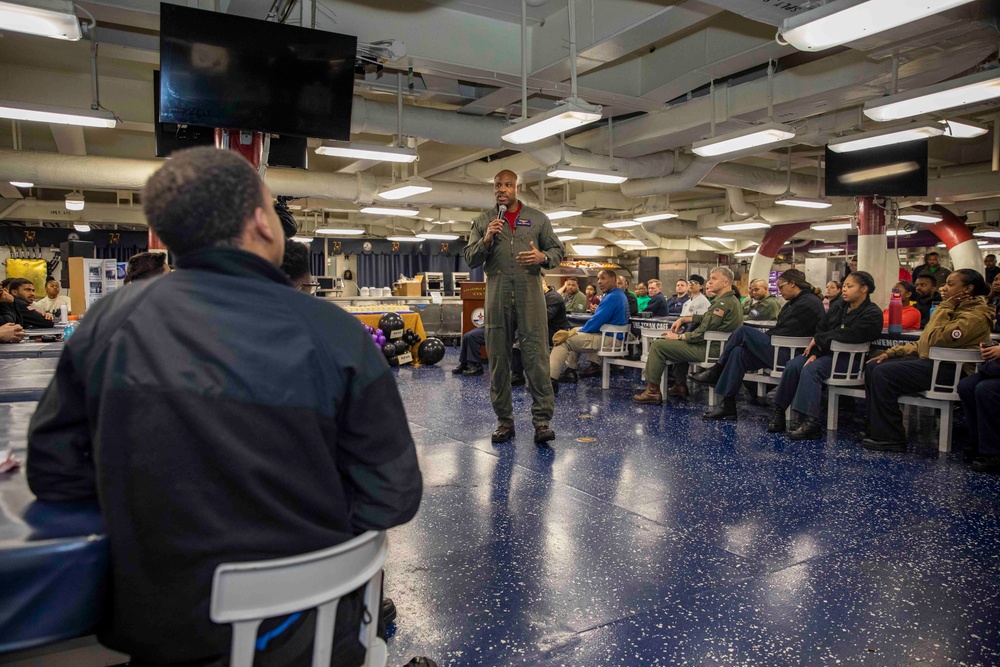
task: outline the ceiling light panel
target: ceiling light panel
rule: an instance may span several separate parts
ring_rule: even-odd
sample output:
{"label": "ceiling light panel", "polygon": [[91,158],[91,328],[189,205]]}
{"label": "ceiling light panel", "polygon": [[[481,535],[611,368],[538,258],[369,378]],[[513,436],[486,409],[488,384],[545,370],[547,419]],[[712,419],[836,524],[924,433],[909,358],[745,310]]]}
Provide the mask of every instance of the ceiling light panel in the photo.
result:
{"label": "ceiling light panel", "polygon": [[364,160],[374,160],[401,163],[411,163],[417,160],[418,156],[416,149],[391,146],[381,146],[374,144],[366,144],[354,142],[327,142],[322,146],[318,147],[315,152],[321,155],[340,157]]}
{"label": "ceiling light panel", "polygon": [[569,164],[560,163],[549,168],[547,175],[548,178],[566,178],[564,179],[609,184],[621,184],[628,180],[627,176],[620,172],[612,170],[593,169],[568,165]]}
{"label": "ceiling light panel", "polygon": [[502,132],[502,140],[514,144],[523,144],[535,142],[548,137],[557,135],[601,119],[602,115],[602,107],[588,104],[580,100],[568,99],[558,104],[552,109],[512,125]]}
{"label": "ceiling light panel", "polygon": [[0,30],[9,31],[70,41],[79,41],[82,37],[79,21],[76,15],[72,0],[19,0],[18,2],[0,1]]}
{"label": "ceiling light panel", "polygon": [[796,133],[791,126],[777,123],[769,123],[756,126],[732,133],[695,142],[692,146],[692,151],[696,154],[703,157],[712,157],[759,147],[794,138]]}
{"label": "ceiling light panel", "polygon": [[1000,97],[1000,70],[990,69],[967,76],[906,92],[869,101],[864,105],[864,114],[873,120],[881,122],[901,119],[970,105]]}
{"label": "ceiling light panel", "polygon": [[944,128],[939,124],[925,124],[908,125],[852,135],[831,141],[828,146],[831,151],[838,152],[849,152],[897,144],[912,141],[927,139],[944,133]]}
{"label": "ceiling light panel", "polygon": [[0,118],[19,120],[102,128],[116,128],[117,121],[112,113],[98,110],[69,108],[4,101],[0,101]]}

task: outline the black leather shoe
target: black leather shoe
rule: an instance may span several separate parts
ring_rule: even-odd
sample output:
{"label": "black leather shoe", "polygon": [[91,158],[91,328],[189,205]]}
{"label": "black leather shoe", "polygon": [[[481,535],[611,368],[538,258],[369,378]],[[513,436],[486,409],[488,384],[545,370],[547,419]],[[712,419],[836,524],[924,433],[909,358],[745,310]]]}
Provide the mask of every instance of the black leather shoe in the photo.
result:
{"label": "black leather shoe", "polygon": [[576,369],[566,368],[558,378],[558,381],[564,383],[572,383],[574,384],[578,382],[578,375]]}
{"label": "black leather shoe", "polygon": [[559,392],[559,384],[558,380],[554,379],[551,379],[551,384],[554,396],[555,394],[556,396]]}
{"label": "black leather shoe", "polygon": [[720,404],[704,412],[702,418],[706,420],[736,420],[738,417],[737,412],[736,401],[734,397],[725,397]]}
{"label": "black leather shoe", "polygon": [[810,417],[805,417],[796,429],[788,432],[788,437],[794,440],[814,440],[822,438],[823,432],[822,426],[818,419]]}
{"label": "black leather shoe", "polygon": [[1000,473],[1000,456],[983,456],[981,455],[973,460],[970,467],[973,471],[989,473]]}
{"label": "black leather shoe", "polygon": [[465,376],[480,376],[484,374],[484,369],[482,364],[472,363],[461,373]]}
{"label": "black leather shoe", "polygon": [[525,376],[522,374],[512,374],[510,382],[512,386],[522,386],[526,384]]}
{"label": "black leather shoe", "polygon": [[583,371],[578,371],[578,376],[584,378],[596,377],[601,376],[602,372],[602,365],[593,363],[587,366]]}
{"label": "black leather shoe", "polygon": [[396,607],[392,599],[387,597],[382,600],[380,612],[380,621],[383,626],[389,625],[389,624],[394,622],[397,616],[397,612]]}
{"label": "black leather shoe", "polygon": [[905,452],[907,447],[906,442],[892,441],[885,441],[868,438],[864,438],[862,441],[862,446],[866,449],[874,451],[886,451]]}
{"label": "black leather shoe", "polygon": [[700,384],[711,385],[715,385],[721,377],[722,371],[722,366],[717,363],[708,369],[702,371],[691,376],[692,380]]}
{"label": "black leather shoe", "polygon": [[493,443],[501,443],[509,441],[515,437],[515,430],[513,426],[500,425],[492,434],[491,439]]}
{"label": "black leather shoe", "polygon": [[786,421],[785,410],[775,406],[774,414],[767,428],[768,433],[778,433],[785,432],[787,426]]}
{"label": "black leather shoe", "polygon": [[452,374],[458,375],[463,373],[468,367],[465,363],[461,363],[451,370]]}
{"label": "black leather shoe", "polygon": [[431,659],[426,657],[413,657],[409,662],[404,665],[404,667],[438,667],[437,663]]}
{"label": "black leather shoe", "polygon": [[534,443],[539,444],[543,444],[554,440],[556,436],[553,430],[549,426],[548,424],[540,424],[535,427]]}

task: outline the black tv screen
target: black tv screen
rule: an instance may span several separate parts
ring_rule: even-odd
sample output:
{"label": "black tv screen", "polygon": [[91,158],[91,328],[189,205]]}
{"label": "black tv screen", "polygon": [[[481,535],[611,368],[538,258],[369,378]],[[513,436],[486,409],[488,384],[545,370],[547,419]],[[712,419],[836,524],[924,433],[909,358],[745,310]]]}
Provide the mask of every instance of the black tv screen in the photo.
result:
{"label": "black tv screen", "polygon": [[161,58],[160,121],[188,125],[258,131],[303,137],[349,140],[357,39],[353,36],[291,26],[164,3],[161,7],[160,52]]}
{"label": "black tv screen", "polygon": [[868,196],[875,195],[896,197],[913,196],[926,196],[928,173],[928,142],[923,140],[845,153],[838,153],[826,148],[825,179],[826,196]]}

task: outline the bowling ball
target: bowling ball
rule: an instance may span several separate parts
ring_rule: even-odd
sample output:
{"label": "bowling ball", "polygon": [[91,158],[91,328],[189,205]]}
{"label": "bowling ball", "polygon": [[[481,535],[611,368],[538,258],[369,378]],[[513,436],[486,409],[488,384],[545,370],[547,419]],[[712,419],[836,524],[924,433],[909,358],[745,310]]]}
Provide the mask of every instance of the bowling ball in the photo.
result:
{"label": "bowling ball", "polygon": [[397,355],[401,355],[406,353],[409,349],[409,344],[405,341],[397,339],[394,343],[396,348]]}
{"label": "bowling ball", "polygon": [[421,363],[427,365],[435,364],[442,360],[445,354],[445,345],[440,339],[433,337],[429,337],[420,344],[418,350],[418,357]]}
{"label": "bowling ball", "polygon": [[387,337],[390,337],[391,332],[404,329],[404,323],[402,317],[397,313],[384,313],[379,321],[379,326],[378,326]]}
{"label": "bowling ball", "polygon": [[391,360],[395,358],[397,353],[395,344],[391,342],[387,342],[382,346],[382,350],[386,358]]}

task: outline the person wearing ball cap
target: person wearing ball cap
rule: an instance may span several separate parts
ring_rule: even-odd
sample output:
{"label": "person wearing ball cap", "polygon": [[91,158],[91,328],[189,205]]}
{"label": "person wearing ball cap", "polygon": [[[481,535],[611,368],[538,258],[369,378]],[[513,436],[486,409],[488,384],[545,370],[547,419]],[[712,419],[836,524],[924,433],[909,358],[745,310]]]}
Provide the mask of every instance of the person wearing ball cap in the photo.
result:
{"label": "person wearing ball cap", "polygon": [[517,197],[517,175],[504,169],[494,177],[495,207],[475,219],[464,254],[470,268],[484,266],[486,279],[485,336],[490,359],[491,399],[498,423],[491,440],[496,443],[510,441],[515,435],[510,376],[512,349],[517,328],[523,364],[532,400],[531,412],[536,444],[543,444],[554,439],[556,435],[549,425],[554,411],[554,392],[549,379],[547,310],[541,283],[541,270],[559,267],[564,251],[548,219],[542,212],[523,204]]}
{"label": "person wearing ball cap", "polygon": [[[935,362],[928,358],[931,346],[955,349],[978,349],[981,343],[989,341],[996,313],[984,297],[990,292],[981,274],[971,269],[959,269],[947,276],[944,286],[944,299],[935,309],[918,341],[894,346],[869,361],[865,371],[866,399],[869,429],[861,445],[866,449],[880,451],[906,451],[906,434],[898,401],[900,396],[930,389]],[[954,377],[954,364],[946,364],[939,374],[938,381],[945,382]]]}

